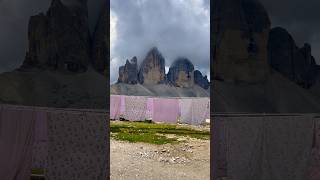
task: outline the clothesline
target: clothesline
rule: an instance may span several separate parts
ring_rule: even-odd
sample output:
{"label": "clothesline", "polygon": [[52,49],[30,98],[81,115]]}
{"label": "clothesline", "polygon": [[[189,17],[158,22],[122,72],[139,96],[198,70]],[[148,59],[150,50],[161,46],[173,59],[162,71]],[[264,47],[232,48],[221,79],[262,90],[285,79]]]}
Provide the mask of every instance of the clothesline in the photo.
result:
{"label": "clothesline", "polygon": [[26,110],[34,110],[51,111],[66,111],[71,112],[69,111],[82,112],[86,112],[103,113],[108,113],[108,110],[98,109],[85,109],[67,108],[63,108],[49,107],[31,106],[16,105],[8,104],[4,104],[0,103],[0,108],[4,107],[8,108],[12,108]]}
{"label": "clothesline", "polygon": [[277,117],[284,116],[307,116],[305,115],[312,116],[320,116],[320,114],[318,113],[212,113],[212,117],[214,118],[215,117],[264,117],[279,116]]}
{"label": "clothesline", "polygon": [[[137,97],[152,98],[167,99],[210,99],[210,97],[179,97],[163,96],[159,97],[151,96],[134,96]],[[110,95],[110,97],[115,96],[130,96],[128,95]]]}
{"label": "clothesline", "polygon": [[312,114],[284,114],[280,115],[274,114],[255,114],[251,116],[248,114],[243,115],[239,114],[221,114],[213,117],[213,151],[212,157],[214,162],[213,166],[215,178],[220,177],[226,177],[235,178],[240,180],[253,179],[286,179],[299,180],[303,179],[310,180],[316,180],[320,178],[320,173],[318,173],[320,168],[320,120],[318,115]]}
{"label": "clothesline", "polygon": [[[47,179],[61,179],[60,175],[64,175],[66,179],[70,179],[75,172],[86,179],[97,179],[98,175],[106,176],[106,162],[102,160],[107,156],[107,119],[105,111],[93,110],[50,108],[45,108],[11,105],[0,104],[0,165],[0,175],[1,179],[30,179],[31,168],[43,168],[47,170],[45,175]],[[83,153],[90,155],[82,162]],[[83,171],[91,168],[90,172]],[[68,169],[66,170],[65,164],[68,164]],[[66,175],[65,171],[69,172]]]}
{"label": "clothesline", "polygon": [[136,96],[112,95],[110,98],[110,119],[119,119],[123,118],[132,121],[142,121],[147,119],[151,119],[156,122],[173,123],[177,123],[179,122],[189,124],[196,124],[196,125],[204,123],[206,119],[210,119],[210,98],[168,98],[158,97]]}

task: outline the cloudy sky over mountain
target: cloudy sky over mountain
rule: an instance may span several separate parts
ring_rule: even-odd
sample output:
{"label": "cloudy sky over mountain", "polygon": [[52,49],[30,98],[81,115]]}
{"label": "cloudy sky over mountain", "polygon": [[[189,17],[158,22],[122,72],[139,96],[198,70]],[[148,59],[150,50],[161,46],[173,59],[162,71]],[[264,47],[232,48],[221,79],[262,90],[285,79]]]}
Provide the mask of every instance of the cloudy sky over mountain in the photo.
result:
{"label": "cloudy sky over mountain", "polygon": [[126,59],[130,59],[136,55],[138,59],[138,63],[141,63],[147,52],[154,46],[158,47],[166,60],[167,69],[177,57],[182,56],[189,58],[198,69],[209,76],[210,71],[209,67],[210,49],[210,7],[209,0],[125,0],[121,1],[117,0],[111,0],[111,66],[110,68],[111,82],[115,82],[117,79],[119,66],[125,63]]}
{"label": "cloudy sky over mountain", "polygon": [[[28,41],[27,40],[28,23],[30,16],[38,14],[42,12],[45,13],[50,6],[51,0],[0,0],[0,61],[0,72],[9,71],[14,69],[21,65],[24,59],[27,48]],[[93,30],[98,16],[99,11],[104,0],[88,0],[89,16],[89,21],[91,30]],[[62,0],[64,2],[73,1],[75,0]]]}
{"label": "cloudy sky over mountain", "polygon": [[[133,56],[138,56],[140,63],[151,46],[157,46],[166,58],[166,64],[168,67],[177,56],[186,56],[204,73],[209,74],[209,24],[210,15],[209,0],[111,0],[111,25],[113,25],[111,36],[112,53],[111,72],[111,80],[115,82],[118,71],[118,66],[124,64],[125,60],[129,59]],[[51,0],[0,0],[0,72],[9,71],[19,66],[23,61],[27,47],[27,37],[28,21],[30,16],[46,11],[50,4]],[[320,25],[319,21],[320,13],[320,0],[314,0],[303,1],[299,0],[260,0],[265,6],[268,11],[272,21],[272,26],[281,26],[287,29],[293,36],[299,46],[302,46],[304,42],[309,42],[312,46],[314,56],[320,63]],[[90,23],[92,28],[96,18],[98,9],[103,0],[88,0],[89,8]]]}
{"label": "cloudy sky over mountain", "polygon": [[263,3],[269,14],[273,27],[278,26],[283,27],[288,30],[295,40],[298,46],[301,47],[306,42],[310,43],[312,47],[312,52],[316,59],[319,65],[320,63],[320,21],[319,23],[320,13],[319,9],[320,7],[320,0],[309,0],[305,1],[299,0],[259,0]]}

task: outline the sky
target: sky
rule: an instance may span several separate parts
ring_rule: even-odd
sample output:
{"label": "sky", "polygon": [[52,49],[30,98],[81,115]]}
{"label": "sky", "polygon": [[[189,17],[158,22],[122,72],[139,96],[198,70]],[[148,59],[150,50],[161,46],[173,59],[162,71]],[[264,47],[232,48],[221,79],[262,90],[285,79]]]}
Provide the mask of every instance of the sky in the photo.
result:
{"label": "sky", "polygon": [[[167,68],[177,56],[186,56],[195,64],[196,68],[200,69],[203,73],[208,74],[209,54],[209,0],[111,0],[111,27],[113,25],[111,36],[111,52],[113,58],[111,64],[111,80],[115,81],[118,74],[118,66],[124,64],[125,60],[137,56],[140,63],[151,46],[157,46],[166,59]],[[0,72],[9,71],[19,66],[23,62],[27,48],[27,37],[28,21],[30,16],[46,11],[50,4],[51,0],[0,0]],[[265,6],[269,13],[273,27],[278,26],[286,28],[292,35],[300,47],[305,42],[311,43],[313,54],[320,65],[320,0],[260,0]],[[91,29],[93,29],[101,3],[105,0],[89,0],[89,17]]]}
{"label": "sky", "polygon": [[295,40],[298,46],[302,47],[305,42],[308,42],[312,47],[312,53],[317,61],[318,64],[320,64],[320,0],[305,0],[307,1],[299,0],[259,0],[263,3],[269,14],[273,27],[279,26],[283,27],[288,30]]}
{"label": "sky", "polygon": [[119,66],[124,65],[126,60],[136,55],[138,59],[138,63],[141,63],[150,49],[155,46],[159,49],[166,61],[166,71],[177,57],[186,57],[194,64],[195,68],[199,70],[210,78],[210,0],[120,0],[110,0],[111,9],[110,17],[110,30],[111,34],[110,38],[111,52],[110,83],[117,82]]}
{"label": "sky", "polygon": [[[42,12],[46,12],[50,5],[51,0],[0,0],[0,73],[6,71],[10,71],[20,66],[24,59],[28,44],[28,39],[27,35],[28,31],[28,23],[30,16],[38,14]],[[88,0],[89,16],[89,20],[91,31],[95,25],[98,18],[99,10],[104,0]],[[63,0],[63,2],[72,1],[76,1],[74,0]]]}

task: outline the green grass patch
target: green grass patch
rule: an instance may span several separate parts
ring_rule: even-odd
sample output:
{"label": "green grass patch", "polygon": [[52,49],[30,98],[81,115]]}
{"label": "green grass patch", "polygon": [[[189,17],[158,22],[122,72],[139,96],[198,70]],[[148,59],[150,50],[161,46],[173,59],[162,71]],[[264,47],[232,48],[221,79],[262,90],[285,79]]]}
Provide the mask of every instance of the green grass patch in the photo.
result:
{"label": "green grass patch", "polygon": [[35,175],[44,175],[44,169],[39,169],[35,168],[31,170],[31,173]]}
{"label": "green grass patch", "polygon": [[157,144],[178,143],[178,138],[170,138],[165,135],[174,135],[178,137],[180,136],[194,138],[207,140],[210,136],[210,131],[201,131],[186,127],[179,127],[178,125],[168,124],[157,124],[153,123],[135,122],[111,122],[110,125],[111,135],[114,139],[119,140],[131,142],[141,142],[153,144]]}

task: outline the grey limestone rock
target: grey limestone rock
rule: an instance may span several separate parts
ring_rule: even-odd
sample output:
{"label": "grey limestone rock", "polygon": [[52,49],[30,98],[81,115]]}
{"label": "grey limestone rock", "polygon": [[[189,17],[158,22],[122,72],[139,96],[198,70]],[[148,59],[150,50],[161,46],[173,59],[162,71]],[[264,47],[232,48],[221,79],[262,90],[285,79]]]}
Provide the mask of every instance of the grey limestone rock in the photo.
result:
{"label": "grey limestone rock", "polygon": [[125,65],[120,67],[119,70],[119,74],[118,83],[135,84],[139,83],[138,82],[138,70],[137,59],[138,58],[134,57],[130,60],[131,61],[127,60]]}
{"label": "grey limestone rock", "polygon": [[93,38],[92,51],[92,62],[93,66],[98,72],[103,73],[103,71],[107,68],[107,63],[109,59],[109,29],[108,31],[109,26],[108,9],[106,5],[102,6],[102,11],[97,24]]}
{"label": "grey limestone rock", "polygon": [[207,76],[203,76],[201,72],[199,70],[195,70],[194,73],[194,80],[195,84],[196,84],[205,89],[208,89],[210,85],[209,81],[208,80]]}
{"label": "grey limestone rock", "polygon": [[178,59],[174,61],[169,70],[167,77],[168,82],[178,87],[185,87],[183,88],[192,87],[194,84],[194,65],[186,58],[178,58]]}
{"label": "grey limestone rock", "polygon": [[60,0],[53,0],[49,9],[45,15],[42,13],[30,18],[28,35],[29,41],[29,49],[22,67],[25,68],[38,66],[46,69],[50,69],[74,72],[83,72],[87,70],[88,65],[90,62],[90,36],[88,24],[88,12],[86,2],[86,0],[78,0],[78,6],[67,6]]}
{"label": "grey limestone rock", "polygon": [[213,0],[213,32],[212,36],[213,38],[213,63],[211,63],[213,66],[214,79],[222,80],[232,82],[260,83],[266,81],[270,72],[267,57],[267,46],[270,27],[270,21],[266,10],[258,0]]}
{"label": "grey limestone rock", "polygon": [[281,27],[277,27],[270,30],[269,42],[268,47],[269,61],[272,68],[279,72],[287,78],[305,88],[308,88],[314,84],[316,80],[318,73],[318,64],[317,66],[314,58],[311,53],[311,47],[309,44],[305,44],[302,48],[297,47],[296,43],[288,31]]}
{"label": "grey limestone rock", "polygon": [[156,47],[154,47],[148,52],[146,57],[141,64],[140,67],[138,75],[139,83],[142,84],[161,84],[166,82],[165,67],[165,59]]}

